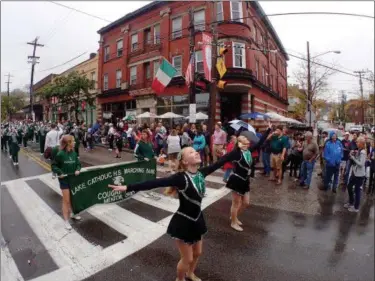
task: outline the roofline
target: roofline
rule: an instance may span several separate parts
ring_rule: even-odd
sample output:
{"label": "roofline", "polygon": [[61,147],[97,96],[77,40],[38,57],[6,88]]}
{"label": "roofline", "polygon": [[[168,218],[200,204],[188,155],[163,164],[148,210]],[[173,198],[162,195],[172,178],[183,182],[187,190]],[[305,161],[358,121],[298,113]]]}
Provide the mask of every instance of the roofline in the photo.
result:
{"label": "roofline", "polygon": [[284,48],[284,47],[274,28],[272,24],[266,15],[263,9],[259,3],[257,2],[259,1],[250,1],[254,6],[256,10],[259,14],[260,15],[263,22],[269,30],[271,34],[274,38],[277,44],[281,50],[282,54],[286,57],[286,61],[290,59]]}
{"label": "roofline", "polygon": [[161,6],[165,5],[169,1],[154,1],[142,7],[130,13],[129,13],[104,27],[97,31],[98,34],[102,35],[102,34],[111,30],[119,26],[125,22],[130,20],[144,13],[154,9]]}
{"label": "roofline", "polygon": [[87,59],[86,60],[71,67],[64,71],[59,74],[56,75],[59,76],[60,76],[69,71],[87,62],[91,60],[98,59],[98,53],[94,53],[96,54],[95,57]]}

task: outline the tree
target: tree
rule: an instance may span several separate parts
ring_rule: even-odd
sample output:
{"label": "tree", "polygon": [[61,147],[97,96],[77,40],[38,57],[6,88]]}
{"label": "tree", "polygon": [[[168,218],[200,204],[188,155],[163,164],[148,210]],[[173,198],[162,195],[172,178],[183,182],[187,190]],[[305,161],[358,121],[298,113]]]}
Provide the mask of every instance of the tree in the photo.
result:
{"label": "tree", "polygon": [[[328,82],[329,77],[330,77],[337,72],[327,67],[323,67],[315,63],[319,63],[317,59],[311,58],[310,76],[311,84],[311,98],[312,102],[320,97],[322,93],[323,93],[327,90]],[[307,97],[307,83],[308,73],[307,60],[305,57],[305,60],[301,61],[299,65],[299,69],[294,72],[295,79],[297,80],[302,89],[306,89],[305,94]],[[334,65],[331,67],[334,68]]]}
{"label": "tree", "polygon": [[50,85],[42,89],[43,90],[37,93],[47,100],[51,100],[52,97],[56,98],[60,104],[69,105],[70,107],[70,111],[75,113],[75,118],[77,122],[78,119],[78,115],[80,111],[82,101],[84,101],[91,106],[94,103],[95,97],[92,96],[89,91],[94,88],[94,82],[86,77],[85,75],[80,75],[77,71],[69,73],[67,76],[56,77]]}
{"label": "tree", "polygon": [[288,96],[290,100],[290,105],[291,109],[288,111],[291,111],[291,116],[289,117],[299,120],[304,120],[307,108],[307,98],[304,92],[300,89],[298,85],[288,85]]}
{"label": "tree", "polygon": [[11,115],[21,110],[25,105],[25,102],[23,98],[22,99],[20,95],[10,95],[9,97],[6,95],[2,95],[1,98],[1,121],[7,120],[6,119],[8,115],[8,111]]}

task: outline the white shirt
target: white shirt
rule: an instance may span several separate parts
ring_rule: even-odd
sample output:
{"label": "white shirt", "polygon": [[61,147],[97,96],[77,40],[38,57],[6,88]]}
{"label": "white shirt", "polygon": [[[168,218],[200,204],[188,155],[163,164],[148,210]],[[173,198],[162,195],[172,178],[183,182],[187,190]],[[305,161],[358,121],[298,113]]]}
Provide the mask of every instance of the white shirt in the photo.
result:
{"label": "white shirt", "polygon": [[114,133],[114,128],[112,127],[110,127],[108,134],[109,135],[113,135]]}
{"label": "white shirt", "polygon": [[45,149],[47,149],[49,147],[55,147],[59,145],[59,132],[55,129],[53,129],[47,133],[46,138],[45,145]]}
{"label": "white shirt", "polygon": [[173,136],[169,135],[167,139],[168,149],[168,154],[175,153],[179,153],[181,150],[180,142],[180,138],[177,134],[177,136]]}
{"label": "white shirt", "polygon": [[126,133],[127,133],[127,138],[131,138],[133,129],[130,127],[129,127]]}

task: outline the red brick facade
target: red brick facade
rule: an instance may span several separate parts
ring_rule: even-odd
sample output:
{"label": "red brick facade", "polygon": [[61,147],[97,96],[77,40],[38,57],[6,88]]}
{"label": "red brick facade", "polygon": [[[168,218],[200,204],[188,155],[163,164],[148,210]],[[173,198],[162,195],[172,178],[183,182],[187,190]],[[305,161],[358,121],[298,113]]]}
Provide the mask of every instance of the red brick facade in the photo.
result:
{"label": "red brick facade", "polygon": [[[154,65],[162,56],[172,63],[173,57],[181,56],[181,69],[183,77],[189,62],[189,17],[188,10],[191,6],[196,12],[203,10],[205,24],[196,27],[204,27],[206,32],[211,32],[211,22],[220,21],[217,28],[219,44],[245,47],[237,57],[245,64],[240,67],[234,64],[234,48],[230,47],[225,57],[226,66],[228,70],[223,80],[229,81],[226,88],[219,93],[217,101],[215,119],[223,119],[221,113],[223,105],[221,95],[241,95],[236,114],[254,111],[260,112],[275,111],[283,114],[287,112],[287,79],[286,62],[288,58],[278,37],[267,19],[260,20],[263,11],[257,2],[239,2],[239,7],[232,7],[233,3],[226,1],[220,3],[204,2],[170,2],[158,1],[148,5],[99,30],[100,38],[98,81],[99,94],[98,99],[98,104],[121,103],[133,99],[137,99],[137,114],[144,110],[140,108],[143,103],[143,108],[158,113],[154,107],[160,104],[150,87],[154,74]],[[162,96],[188,95],[188,89],[183,80],[175,78]],[[172,34],[172,20],[181,17],[181,32]],[[195,34],[196,49],[200,50],[201,46],[197,43],[202,40],[201,32]],[[131,86],[131,71],[132,67],[136,67],[136,81]],[[134,33],[138,35],[136,49],[132,50],[132,37]],[[117,40],[122,40],[123,49],[119,56],[117,52]],[[241,20],[233,21],[232,16],[239,8]],[[121,87],[116,81],[116,73],[121,69]],[[248,48],[258,49],[277,50],[275,53],[252,50]],[[104,89],[104,75],[108,76],[108,87]],[[105,63],[105,50],[109,46],[109,57]],[[146,69],[150,70],[150,75],[146,78]],[[175,40],[174,34],[182,35]],[[224,18],[219,15],[222,9]],[[138,103],[138,99],[144,101]]]}

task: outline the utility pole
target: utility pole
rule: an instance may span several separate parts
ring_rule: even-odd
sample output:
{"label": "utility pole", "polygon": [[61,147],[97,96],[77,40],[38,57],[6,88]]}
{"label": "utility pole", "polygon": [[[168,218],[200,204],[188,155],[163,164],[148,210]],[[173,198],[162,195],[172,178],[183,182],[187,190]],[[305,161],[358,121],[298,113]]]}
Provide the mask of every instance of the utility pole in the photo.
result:
{"label": "utility pole", "polygon": [[307,40],[307,99],[308,105],[307,103],[308,115],[308,123],[310,128],[312,122],[311,107],[312,103],[311,82],[311,66],[310,59],[311,61],[310,54],[309,42]]}
{"label": "utility pole", "polygon": [[31,73],[30,92],[30,113],[32,117],[33,121],[35,121],[35,115],[33,109],[33,86],[34,74],[35,64],[40,63],[36,61],[41,57],[37,57],[36,54],[36,48],[39,47],[44,47],[44,45],[38,43],[39,36],[38,38],[37,36],[34,41],[30,42],[28,42],[26,43],[33,46],[33,54],[32,56],[28,56],[29,61],[27,62],[32,64]]}
{"label": "utility pole", "polygon": [[362,75],[368,71],[360,70],[362,71],[354,71],[355,74],[356,72],[359,76],[360,91],[361,95],[361,104],[362,120],[362,126],[364,131],[365,118],[364,101],[363,88]]}
{"label": "utility pole", "polygon": [[194,17],[194,13],[192,8],[189,8],[189,32],[190,30],[189,39],[189,46],[190,51],[189,62],[192,57],[193,57],[193,62],[191,68],[191,79],[189,87],[189,119],[191,123],[195,123],[196,107],[196,101],[195,72],[195,36]]}
{"label": "utility pole", "polygon": [[[209,104],[209,117],[208,130],[209,132],[213,132],[215,124],[216,110],[216,100],[218,91],[216,77],[217,79],[217,71],[216,67],[217,55],[218,38],[217,37],[217,22],[215,21],[214,20],[211,26],[212,38],[212,60],[211,75],[212,83],[210,83]],[[216,4],[213,0],[212,5],[212,19],[214,19],[216,14]]]}
{"label": "utility pole", "polygon": [[11,116],[10,101],[10,87],[9,85],[13,82],[10,82],[10,78],[13,77],[9,72],[7,75],[4,75],[8,77],[7,82],[4,82],[7,84],[7,88],[8,104],[8,115],[9,121],[11,120]]}

